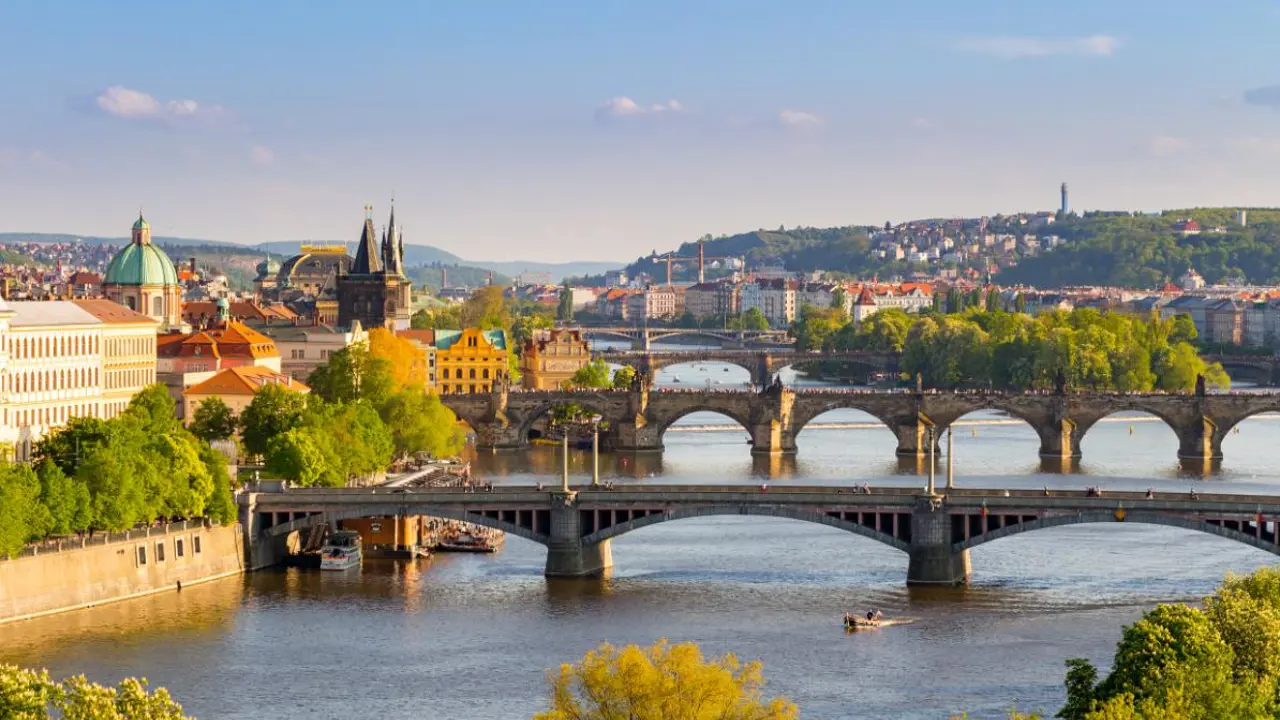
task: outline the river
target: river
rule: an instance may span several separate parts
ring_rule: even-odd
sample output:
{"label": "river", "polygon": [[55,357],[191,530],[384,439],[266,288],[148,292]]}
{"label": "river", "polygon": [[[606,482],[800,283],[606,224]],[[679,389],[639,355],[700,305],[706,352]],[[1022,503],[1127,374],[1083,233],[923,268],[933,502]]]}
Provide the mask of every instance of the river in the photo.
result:
{"label": "river", "polygon": [[[548,582],[542,577],[543,547],[513,537],[493,556],[442,556],[412,563],[368,560],[360,572],[268,571],[193,587],[175,593],[0,627],[0,661],[48,666],[57,676],[82,672],[103,683],[138,674],[167,687],[199,718],[528,718],[545,705],[545,669],[576,658],[601,641],[650,643],[659,638],[698,641],[706,651],[764,660],[769,691],[795,699],[805,718],[943,718],[966,709],[975,718],[997,717],[1016,702],[1020,709],[1056,712],[1062,701],[1063,660],[1081,655],[1107,666],[1121,628],[1157,602],[1194,601],[1211,591],[1227,571],[1247,572],[1271,562],[1273,556],[1226,540],[1172,528],[1132,525],[1076,526],[1028,533],[973,549],[973,582],[967,589],[906,589],[906,557],[894,549],[823,526],[771,518],[721,517],[660,524],[613,540],[615,572],[609,581]],[[1089,430],[1077,473],[1044,472],[1037,457],[1038,442],[1030,427],[990,413],[973,413],[955,434],[956,481],[974,487],[1210,488],[1215,492],[1277,492],[1280,481],[1273,448],[1280,419],[1263,416],[1247,421],[1225,441],[1223,469],[1207,477],[1180,473],[1173,431],[1144,417],[1121,417]],[[617,482],[725,482],[923,484],[917,469],[896,462],[893,435],[862,413],[834,410],[801,433],[795,460],[752,460],[744,432],[719,415],[691,414],[667,435],[666,452],[654,457],[602,457],[602,475]],[[536,448],[520,454],[478,454],[473,469],[499,483],[554,482],[560,464],[554,448]],[[840,628],[840,614],[873,606],[907,624],[848,636]],[[681,385],[745,380],[745,370],[679,367]],[[590,453],[573,452],[572,473],[587,477]]]}

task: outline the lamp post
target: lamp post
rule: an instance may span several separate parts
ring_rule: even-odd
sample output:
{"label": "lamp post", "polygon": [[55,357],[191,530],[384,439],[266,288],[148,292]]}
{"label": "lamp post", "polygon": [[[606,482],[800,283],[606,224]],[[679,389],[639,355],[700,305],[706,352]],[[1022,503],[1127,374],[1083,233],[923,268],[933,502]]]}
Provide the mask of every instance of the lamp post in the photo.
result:
{"label": "lamp post", "polygon": [[948,439],[947,462],[948,460],[946,487],[949,490],[955,488],[954,482],[953,463],[953,429],[949,426],[947,432]]}
{"label": "lamp post", "polygon": [[928,477],[927,494],[932,495],[936,494],[935,471],[935,453],[934,428],[931,424],[927,429],[928,454],[929,462]]}
{"label": "lamp post", "polygon": [[567,427],[562,424],[562,491],[566,493],[570,492],[569,479],[568,441],[568,434]]}
{"label": "lamp post", "polygon": [[591,417],[592,432],[593,436],[592,451],[592,484],[593,488],[599,486],[599,424],[602,418],[600,414],[596,414]]}

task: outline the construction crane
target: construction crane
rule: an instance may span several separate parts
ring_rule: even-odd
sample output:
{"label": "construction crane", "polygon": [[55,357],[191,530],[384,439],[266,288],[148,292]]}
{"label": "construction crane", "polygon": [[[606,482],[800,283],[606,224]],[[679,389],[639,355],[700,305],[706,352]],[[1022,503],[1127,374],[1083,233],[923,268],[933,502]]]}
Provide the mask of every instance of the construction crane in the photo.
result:
{"label": "construction crane", "polygon": [[698,256],[678,256],[673,252],[659,255],[655,252],[650,259],[655,262],[666,261],[666,283],[668,287],[672,286],[673,261],[687,261],[696,260],[698,269],[697,282],[701,285],[705,280],[705,261],[726,260],[736,260],[743,261],[742,256],[706,256],[703,243],[698,243]]}

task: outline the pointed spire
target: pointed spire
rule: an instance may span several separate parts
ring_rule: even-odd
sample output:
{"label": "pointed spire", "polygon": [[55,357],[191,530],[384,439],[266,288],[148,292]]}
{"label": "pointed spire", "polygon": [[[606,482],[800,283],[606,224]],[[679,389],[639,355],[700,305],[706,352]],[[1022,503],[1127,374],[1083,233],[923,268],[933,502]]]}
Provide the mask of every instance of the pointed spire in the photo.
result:
{"label": "pointed spire", "polygon": [[365,204],[365,222],[358,245],[356,257],[350,269],[352,274],[369,274],[381,271],[383,265],[376,232],[372,218],[373,205]]}
{"label": "pointed spire", "polygon": [[403,275],[403,269],[401,239],[401,231],[396,224],[394,212],[394,192],[391,199],[391,207],[387,233],[385,237],[383,248],[384,267],[387,273],[397,275]]}

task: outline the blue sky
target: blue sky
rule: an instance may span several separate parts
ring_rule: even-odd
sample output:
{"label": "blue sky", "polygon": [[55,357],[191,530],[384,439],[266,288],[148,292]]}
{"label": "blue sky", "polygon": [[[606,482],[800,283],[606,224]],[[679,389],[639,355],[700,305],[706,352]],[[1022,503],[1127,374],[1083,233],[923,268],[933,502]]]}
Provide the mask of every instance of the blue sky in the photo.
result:
{"label": "blue sky", "polygon": [[846,1],[446,2],[241,1],[210,3],[8,0],[0,9],[0,230],[124,235],[141,205],[158,233],[233,241],[356,239],[366,201],[382,220],[393,190],[408,242],[432,244],[472,259],[626,259],[697,237],[766,227],[866,223],[1055,207],[1059,182],[1068,181],[1075,208],[1155,209],[1195,205],[1280,206],[1280,3],[1242,0],[1213,4],[1152,0]]}

